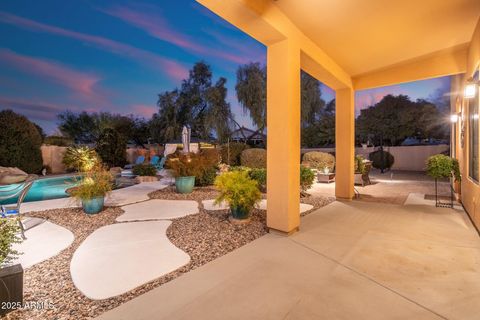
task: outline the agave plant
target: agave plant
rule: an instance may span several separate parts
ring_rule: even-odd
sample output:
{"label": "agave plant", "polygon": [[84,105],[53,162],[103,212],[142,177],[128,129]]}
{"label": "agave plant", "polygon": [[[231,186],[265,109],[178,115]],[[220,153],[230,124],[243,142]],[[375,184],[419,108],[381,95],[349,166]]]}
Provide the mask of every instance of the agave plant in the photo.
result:
{"label": "agave plant", "polygon": [[81,172],[86,172],[90,171],[98,165],[100,161],[98,156],[95,150],[87,146],[72,146],[68,147],[64,155],[63,162],[67,169],[72,169]]}

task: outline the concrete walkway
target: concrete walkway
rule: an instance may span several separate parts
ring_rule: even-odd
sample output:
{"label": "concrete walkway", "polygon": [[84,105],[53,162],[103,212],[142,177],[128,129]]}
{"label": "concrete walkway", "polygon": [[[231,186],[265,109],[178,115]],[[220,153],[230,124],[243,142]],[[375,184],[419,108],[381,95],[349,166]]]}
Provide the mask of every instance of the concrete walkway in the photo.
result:
{"label": "concrete walkway", "polygon": [[355,201],[347,203],[335,202],[302,219],[301,231],[288,238],[270,234],[182,276],[102,315],[99,319],[340,319],[476,319],[480,313],[480,238],[462,210],[442,209],[424,205],[394,205]]}
{"label": "concrete walkway", "polygon": [[72,280],[77,288],[86,296],[96,300],[109,298],[129,291],[140,285],[162,276],[190,262],[190,256],[176,247],[171,243],[166,235],[167,228],[172,223],[168,221],[148,221],[146,222],[134,222],[109,225],[99,228],[87,237],[74,254],[70,266]]}
{"label": "concrete walkway", "polygon": [[20,263],[24,269],[28,268],[36,264],[46,260],[58,254],[69,246],[74,240],[74,234],[69,230],[56,224],[46,221],[24,232],[27,239],[13,245],[13,249],[14,249],[21,253],[15,261],[15,263]]}
{"label": "concrete walkway", "polygon": [[[146,182],[124,188],[113,190],[107,198],[105,205],[108,206],[122,206],[139,202],[144,201],[149,199],[148,194],[154,191],[166,188],[170,183],[170,181],[166,179],[155,182]],[[23,203],[21,207],[22,214],[31,212],[55,209],[80,207],[80,204],[74,199],[70,197],[68,198],[55,199],[29,202]]]}

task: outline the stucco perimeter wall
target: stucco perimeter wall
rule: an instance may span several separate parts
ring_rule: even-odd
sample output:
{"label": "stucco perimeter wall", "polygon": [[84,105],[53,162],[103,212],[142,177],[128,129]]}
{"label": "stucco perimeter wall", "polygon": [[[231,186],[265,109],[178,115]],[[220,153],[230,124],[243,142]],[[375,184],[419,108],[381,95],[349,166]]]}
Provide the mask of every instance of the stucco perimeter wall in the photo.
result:
{"label": "stucco perimeter wall", "polygon": [[65,167],[62,162],[64,154],[67,148],[65,147],[49,145],[42,145],[41,149],[43,161],[43,165],[51,168],[51,173],[55,174],[60,173],[66,173]]}
{"label": "stucco perimeter wall", "polygon": [[[407,146],[385,147],[384,150],[389,152],[394,156],[395,160],[392,169],[396,170],[415,171],[425,171],[425,162],[430,156],[448,151],[450,147],[447,145],[430,145],[426,146]],[[365,148],[366,149],[360,147],[355,149],[355,155],[361,155],[368,159],[368,154],[378,149],[373,147]],[[302,149],[302,154],[309,151],[335,152],[335,148],[317,148],[313,149]]]}

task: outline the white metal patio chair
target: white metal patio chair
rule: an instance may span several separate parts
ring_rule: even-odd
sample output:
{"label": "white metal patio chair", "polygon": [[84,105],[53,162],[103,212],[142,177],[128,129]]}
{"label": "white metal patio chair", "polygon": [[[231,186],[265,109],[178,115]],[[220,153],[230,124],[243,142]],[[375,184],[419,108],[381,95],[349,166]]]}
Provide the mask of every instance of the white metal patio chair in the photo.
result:
{"label": "white metal patio chair", "polygon": [[[32,186],[37,177],[36,175],[29,175],[25,181],[17,184],[0,186],[0,202],[17,197],[18,197],[16,203],[10,204],[0,205],[0,218],[5,219],[16,217],[20,217],[21,213],[20,209],[26,195]],[[22,237],[24,239],[26,239],[25,234],[25,228],[23,224],[20,219],[18,219]]]}

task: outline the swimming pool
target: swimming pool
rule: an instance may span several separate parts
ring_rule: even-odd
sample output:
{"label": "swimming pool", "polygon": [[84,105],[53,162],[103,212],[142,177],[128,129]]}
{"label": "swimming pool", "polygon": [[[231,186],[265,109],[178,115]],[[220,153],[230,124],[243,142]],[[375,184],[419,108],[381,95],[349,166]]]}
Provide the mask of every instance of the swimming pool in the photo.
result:
{"label": "swimming pool", "polygon": [[[36,180],[28,192],[24,201],[25,202],[37,201],[42,200],[65,198],[69,196],[65,191],[66,190],[77,185],[79,182],[79,176],[59,176],[61,177],[44,178]],[[4,201],[0,201],[0,204],[9,204],[16,203],[18,196]],[[0,190],[8,190],[18,185],[10,185],[8,186],[0,186]]]}

